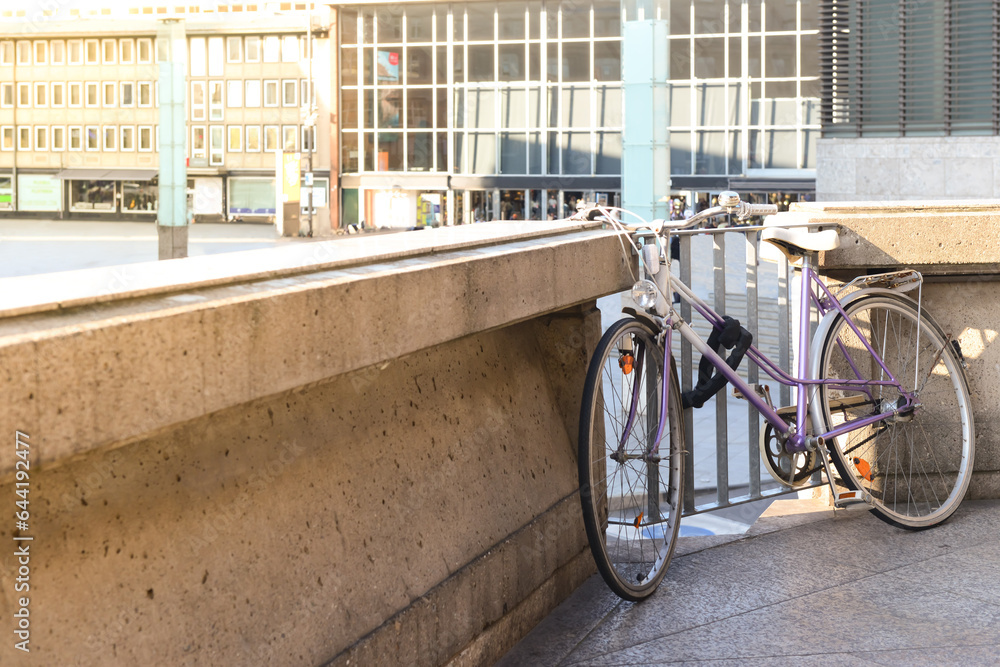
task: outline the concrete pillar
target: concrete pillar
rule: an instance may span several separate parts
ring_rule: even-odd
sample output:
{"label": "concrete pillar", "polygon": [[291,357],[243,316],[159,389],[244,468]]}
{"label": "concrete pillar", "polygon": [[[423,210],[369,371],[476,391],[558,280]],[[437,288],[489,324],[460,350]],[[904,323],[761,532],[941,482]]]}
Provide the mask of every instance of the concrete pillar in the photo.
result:
{"label": "concrete pillar", "polygon": [[174,20],[164,20],[159,27],[158,37],[165,42],[167,59],[159,65],[159,187],[157,222],[159,242],[159,260],[187,257],[188,226],[186,157],[185,153],[186,135],[185,100],[187,87],[185,78],[187,54],[185,26],[182,22]]}

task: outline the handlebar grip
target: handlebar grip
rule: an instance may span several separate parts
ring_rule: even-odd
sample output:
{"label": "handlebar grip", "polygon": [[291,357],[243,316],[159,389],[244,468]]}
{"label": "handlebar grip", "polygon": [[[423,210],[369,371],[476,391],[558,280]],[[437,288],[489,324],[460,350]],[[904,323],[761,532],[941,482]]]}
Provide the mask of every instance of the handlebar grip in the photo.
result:
{"label": "handlebar grip", "polygon": [[778,206],[771,204],[756,204],[744,203],[744,208],[740,213],[740,217],[743,218],[755,216],[764,216],[776,214],[778,211]]}

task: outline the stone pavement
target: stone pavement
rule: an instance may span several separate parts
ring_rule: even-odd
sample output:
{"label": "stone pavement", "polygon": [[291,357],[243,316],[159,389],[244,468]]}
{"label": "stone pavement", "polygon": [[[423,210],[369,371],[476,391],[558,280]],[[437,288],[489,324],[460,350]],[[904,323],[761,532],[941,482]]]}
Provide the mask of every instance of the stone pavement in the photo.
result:
{"label": "stone pavement", "polygon": [[917,533],[889,526],[862,509],[832,511],[820,500],[776,501],[745,536],[680,537],[678,550],[659,590],[646,601],[634,604],[619,600],[595,574],[497,663],[505,667],[525,665],[782,665],[1000,665],[1000,501],[967,501],[944,525]]}

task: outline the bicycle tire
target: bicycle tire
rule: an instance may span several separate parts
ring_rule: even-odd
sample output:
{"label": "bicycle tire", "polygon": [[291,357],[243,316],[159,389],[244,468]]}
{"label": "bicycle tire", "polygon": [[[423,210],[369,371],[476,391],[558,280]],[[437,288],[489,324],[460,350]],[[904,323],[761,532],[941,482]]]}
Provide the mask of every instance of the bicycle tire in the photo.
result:
{"label": "bicycle tire", "polygon": [[[585,526],[595,563],[608,586],[623,599],[636,602],[650,596],[659,585],[673,556],[681,515],[683,475],[683,415],[679,385],[672,360],[670,366],[668,421],[660,441],[668,443],[666,451],[660,450],[658,460],[642,463],[639,456],[656,436],[662,403],[663,354],[652,328],[637,319],[624,318],[610,327],[599,343],[590,364],[583,393],[578,456],[581,501]],[[633,396],[638,398],[628,436],[624,437]],[[624,351],[632,349],[633,367],[627,372]],[[627,457],[613,458],[620,447]],[[647,492],[652,484],[656,493]]]}
{"label": "bicycle tire", "polygon": [[[871,494],[872,513],[890,524],[914,530],[928,528],[946,520],[957,508],[967,492],[971,480],[975,449],[975,431],[968,386],[959,356],[939,326],[924,312],[919,317],[919,345],[917,340],[918,304],[901,295],[880,294],[862,297],[847,306],[845,311],[905,390],[917,389],[917,408],[899,412],[868,427],[828,439],[827,447],[845,486]],[[845,421],[890,411],[904,406],[905,400],[897,387],[866,385],[860,389],[823,386],[818,391],[826,433]],[[884,377],[884,373],[841,314],[837,316],[829,329],[821,349],[821,379],[849,379],[864,375],[870,382]]]}

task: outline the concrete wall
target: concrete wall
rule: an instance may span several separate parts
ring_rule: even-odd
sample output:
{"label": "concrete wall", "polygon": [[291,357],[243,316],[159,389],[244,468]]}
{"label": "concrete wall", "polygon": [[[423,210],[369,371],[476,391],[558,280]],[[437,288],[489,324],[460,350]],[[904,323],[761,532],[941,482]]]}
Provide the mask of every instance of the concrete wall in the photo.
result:
{"label": "concrete wall", "polygon": [[[8,316],[0,319],[0,429],[9,444],[0,449],[0,496],[14,509],[15,429],[30,435],[30,550],[31,659],[40,664],[109,665],[162,664],[211,665],[490,664],[593,571],[579,513],[575,448],[579,400],[587,361],[601,331],[593,299],[629,284],[617,240],[606,231],[576,226],[505,226],[516,238],[505,241],[488,224],[477,229],[392,235],[419,239],[421,247],[394,251],[391,237],[360,261],[372,238],[299,245],[312,255],[260,273],[273,251],[240,252],[244,275],[220,276],[203,257],[135,267],[121,289],[99,289],[112,275],[82,272],[37,284],[50,295],[0,301]],[[17,564],[10,547],[0,561],[0,624],[8,640],[0,644],[0,662],[18,664],[12,636]],[[0,538],[12,543],[13,517],[0,524]],[[13,294],[23,282],[0,280],[0,293]]]}
{"label": "concrete wall", "polygon": [[924,274],[923,305],[944,331],[959,341],[969,366],[967,371],[977,434],[974,475],[970,491],[972,498],[1000,498],[1000,434],[997,429],[997,419],[1000,414],[1000,349],[1000,301],[996,282],[1000,274],[1000,202],[976,202],[911,202],[859,204],[796,204],[793,210],[804,211],[810,221],[839,225],[841,230],[841,248],[820,255],[821,270],[831,277],[846,280],[857,275],[884,272],[902,268],[916,268]]}
{"label": "concrete wall", "polygon": [[1000,136],[950,136],[946,137],[880,137],[820,139],[817,143],[816,196],[818,201],[855,201],[914,200],[1000,198]]}

